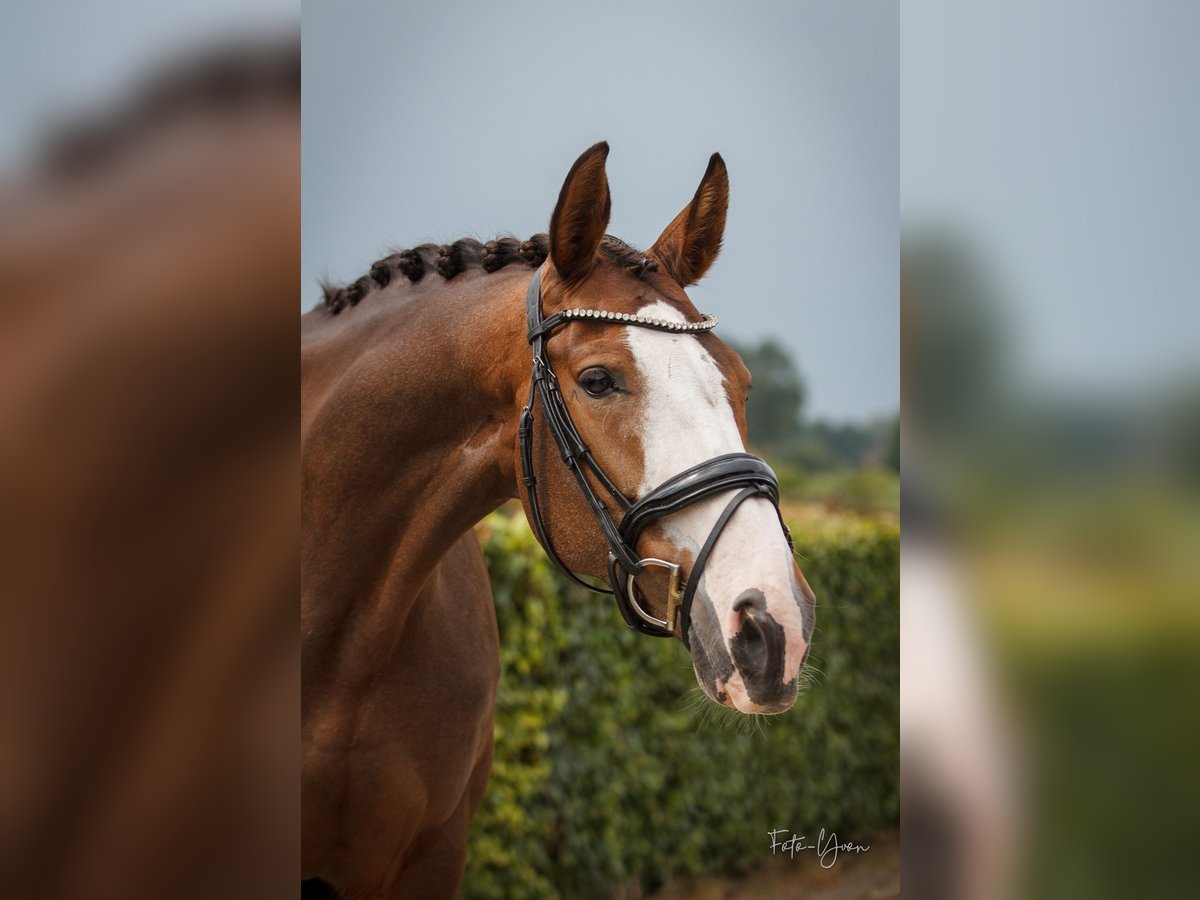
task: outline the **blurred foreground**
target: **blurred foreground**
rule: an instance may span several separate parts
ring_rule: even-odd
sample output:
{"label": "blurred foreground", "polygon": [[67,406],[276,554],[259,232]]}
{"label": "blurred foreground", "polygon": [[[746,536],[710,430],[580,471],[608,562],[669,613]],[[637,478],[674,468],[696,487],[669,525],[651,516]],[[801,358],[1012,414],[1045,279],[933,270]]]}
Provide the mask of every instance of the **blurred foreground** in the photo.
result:
{"label": "blurred foreground", "polygon": [[111,108],[83,110],[23,168],[0,176],[0,702],[0,883],[6,896],[27,898],[252,897],[292,894],[298,865],[296,560],[297,497],[294,311],[299,269],[299,59],[295,40],[190,47],[171,69],[134,84],[136,96]]}

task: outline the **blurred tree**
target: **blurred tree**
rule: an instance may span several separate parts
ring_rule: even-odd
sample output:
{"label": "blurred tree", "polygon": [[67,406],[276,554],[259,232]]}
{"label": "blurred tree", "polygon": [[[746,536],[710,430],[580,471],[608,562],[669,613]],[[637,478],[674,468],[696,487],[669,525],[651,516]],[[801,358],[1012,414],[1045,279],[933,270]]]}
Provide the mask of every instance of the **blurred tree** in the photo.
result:
{"label": "blurred tree", "polygon": [[942,228],[906,233],[902,242],[902,365],[907,418],[921,433],[941,440],[959,440],[977,433],[977,429],[993,421],[1007,391],[1010,339],[1004,285],[979,248],[962,235]]}
{"label": "blurred tree", "polygon": [[747,424],[750,445],[758,447],[776,447],[799,436],[802,410],[806,394],[805,385],[789,353],[778,342],[768,339],[756,345],[742,345],[730,342],[752,374],[753,388],[747,404]]}
{"label": "blurred tree", "polygon": [[770,449],[780,459],[809,472],[841,468],[856,469],[865,465],[885,466],[899,472],[899,440],[898,417],[893,416],[860,423],[853,422],[845,423],[818,419],[805,422],[793,438]]}

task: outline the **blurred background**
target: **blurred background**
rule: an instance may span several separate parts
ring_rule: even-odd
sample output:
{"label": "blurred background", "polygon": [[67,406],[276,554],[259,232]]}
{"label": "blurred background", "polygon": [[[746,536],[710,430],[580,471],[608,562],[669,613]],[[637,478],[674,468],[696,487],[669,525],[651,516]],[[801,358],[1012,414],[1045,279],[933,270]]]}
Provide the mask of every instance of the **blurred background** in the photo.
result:
{"label": "blurred background", "polygon": [[1200,639],[1200,316],[1194,262],[1200,229],[1200,118],[1196,114],[1200,9],[1187,3],[969,3],[917,0],[904,4],[902,21],[903,519],[903,741],[905,896],[1104,898],[1193,896],[1200,879],[1190,841],[1198,827]]}

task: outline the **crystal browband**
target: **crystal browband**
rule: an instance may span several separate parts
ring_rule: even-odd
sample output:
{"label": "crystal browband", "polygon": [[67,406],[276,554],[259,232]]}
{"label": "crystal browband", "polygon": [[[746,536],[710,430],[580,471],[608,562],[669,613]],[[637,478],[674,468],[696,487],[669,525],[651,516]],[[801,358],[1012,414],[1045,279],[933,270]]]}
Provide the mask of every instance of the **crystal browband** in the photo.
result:
{"label": "crystal browband", "polygon": [[703,321],[698,323],[682,323],[632,314],[590,309],[575,308],[561,311],[559,315],[563,320],[584,319],[607,320],[622,322],[669,331],[691,332],[710,331],[718,325],[718,319],[715,315],[704,314]]}

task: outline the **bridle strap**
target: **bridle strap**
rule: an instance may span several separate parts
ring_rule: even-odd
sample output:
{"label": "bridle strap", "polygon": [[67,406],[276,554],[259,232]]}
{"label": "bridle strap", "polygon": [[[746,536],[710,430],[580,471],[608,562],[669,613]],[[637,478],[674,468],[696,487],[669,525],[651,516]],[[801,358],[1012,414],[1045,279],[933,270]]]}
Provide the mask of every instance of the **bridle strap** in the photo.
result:
{"label": "bridle strap", "polygon": [[574,476],[586,501],[597,521],[606,540],[620,558],[622,563],[632,571],[641,571],[637,556],[624,547],[618,528],[607,506],[598,495],[584,473],[585,466],[595,472],[600,471],[589,451],[582,442],[567,412],[558,385],[557,378],[544,366],[537,384],[538,397],[546,414],[550,430],[559,448],[562,459]]}
{"label": "bridle strap", "polygon": [[[690,627],[690,613],[693,599],[710,556],[719,538],[733,515],[743,502],[765,492],[760,487],[751,485],[738,492],[728,503],[711,530],[705,543],[695,560],[684,592],[680,609],[680,627],[681,637],[686,647],[690,650],[688,634]],[[791,534],[783,520],[776,502],[775,509],[780,516],[780,521],[790,549],[793,549]]]}
{"label": "bridle strap", "polygon": [[712,528],[704,545],[696,558],[685,589],[680,611],[680,628],[683,641],[690,651],[690,643],[687,635],[690,624],[690,612],[693,599],[709,557],[725,527],[741,503],[758,493],[756,487],[746,487],[730,500]]}
{"label": "bridle strap", "polygon": [[543,523],[536,487],[536,481],[532,469],[532,420],[531,403],[535,399],[531,390],[530,405],[526,406],[522,414],[518,430],[521,448],[521,461],[523,482],[526,486],[530,513],[529,519],[537,538],[553,564],[559,571],[576,584],[592,592],[608,594],[613,594],[611,590],[597,587],[583,580],[565,565],[557,553]]}
{"label": "bridle strap", "polygon": [[[533,464],[533,441],[532,428],[534,407],[540,401],[549,429],[564,462],[573,474],[611,549],[622,545],[618,529],[607,506],[596,493],[584,472],[584,467],[591,470],[622,509],[627,510],[630,504],[595,461],[576,430],[563,401],[557,378],[549,366],[545,348],[546,329],[534,332],[533,323],[546,324],[541,320],[540,270],[534,274],[526,293],[526,309],[533,355],[533,364],[529,397],[523,410],[518,430],[523,483],[526,487],[535,534],[556,567],[574,583],[596,593],[613,594],[613,590],[595,586],[583,580],[566,565],[557,553],[546,529],[539,503]],[[620,561],[640,572],[637,556],[626,551]]]}
{"label": "bridle strap", "polygon": [[621,524],[620,532],[624,539],[632,542],[649,523],[656,519],[671,514],[710,496],[743,486],[753,485],[777,504],[778,498],[776,477],[769,466],[759,458],[747,453],[733,453],[713,458],[683,471],[658,487],[634,504]]}

